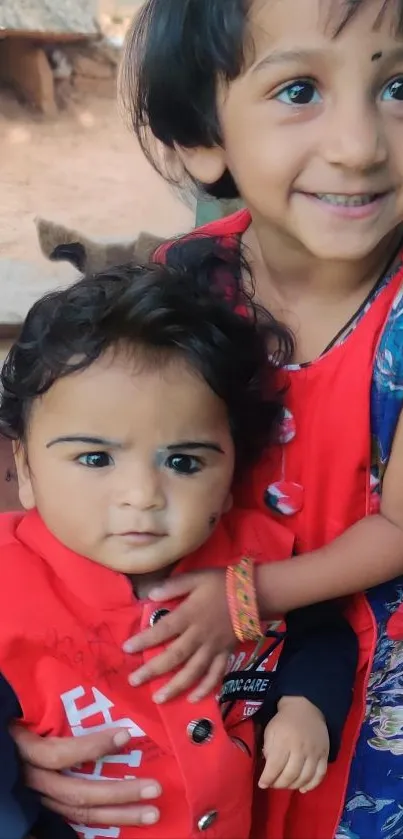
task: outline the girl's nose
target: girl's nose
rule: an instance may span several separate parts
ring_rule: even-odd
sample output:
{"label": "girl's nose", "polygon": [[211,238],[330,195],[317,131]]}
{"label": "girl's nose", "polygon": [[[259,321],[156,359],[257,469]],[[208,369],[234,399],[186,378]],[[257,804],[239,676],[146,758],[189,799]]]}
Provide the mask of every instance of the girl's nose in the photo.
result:
{"label": "girl's nose", "polygon": [[388,148],[382,118],[375,105],[364,105],[353,100],[349,100],[339,108],[335,107],[328,121],[325,142],[325,156],[328,162],[348,170],[359,172],[367,172],[382,166],[388,160]]}

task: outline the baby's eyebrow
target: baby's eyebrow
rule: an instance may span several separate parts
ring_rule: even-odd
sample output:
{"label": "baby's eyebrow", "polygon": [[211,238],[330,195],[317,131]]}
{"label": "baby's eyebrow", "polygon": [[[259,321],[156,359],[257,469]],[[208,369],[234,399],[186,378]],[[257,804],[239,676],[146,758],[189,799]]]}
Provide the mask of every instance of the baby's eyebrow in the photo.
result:
{"label": "baby's eyebrow", "polygon": [[[122,449],[124,444],[120,441],[99,436],[92,436],[81,434],[76,435],[65,435],[53,439],[46,444],[46,448],[50,448],[55,445],[61,444],[78,443],[89,445],[100,446],[106,448]],[[225,454],[222,448],[216,441],[179,440],[179,441],[168,445],[164,447],[164,451],[172,452],[179,451],[210,450],[221,454]]]}
{"label": "baby's eyebrow", "polygon": [[46,444],[46,448],[50,448],[55,445],[59,444],[74,443],[81,443],[87,445],[93,445],[108,448],[122,448],[123,444],[119,441],[97,436],[90,436],[82,434],[72,435],[61,436],[53,439]]}
{"label": "baby's eyebrow", "polygon": [[197,450],[197,449],[214,451],[221,454],[224,454],[224,451],[221,446],[217,443],[213,441],[199,441],[186,440],[173,443],[166,446],[166,451],[172,452],[173,451],[184,451]]}

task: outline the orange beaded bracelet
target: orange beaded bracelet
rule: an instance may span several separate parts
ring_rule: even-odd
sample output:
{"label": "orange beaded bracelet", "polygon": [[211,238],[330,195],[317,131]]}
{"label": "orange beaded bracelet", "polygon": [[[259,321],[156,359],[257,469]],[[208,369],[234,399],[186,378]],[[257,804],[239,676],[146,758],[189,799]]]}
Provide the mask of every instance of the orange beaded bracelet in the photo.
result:
{"label": "orange beaded bracelet", "polygon": [[263,635],[261,627],[257,604],[256,591],[254,581],[254,563],[252,559],[244,556],[238,564],[227,568],[226,581],[227,597],[231,620],[237,639],[241,642],[259,640]]}

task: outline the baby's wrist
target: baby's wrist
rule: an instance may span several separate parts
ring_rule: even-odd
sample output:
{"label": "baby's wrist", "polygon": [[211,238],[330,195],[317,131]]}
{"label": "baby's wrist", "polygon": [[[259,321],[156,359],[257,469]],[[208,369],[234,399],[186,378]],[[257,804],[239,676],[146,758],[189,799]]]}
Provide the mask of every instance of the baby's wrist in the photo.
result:
{"label": "baby's wrist", "polygon": [[285,695],[280,698],[277,704],[278,711],[285,710],[290,710],[297,709],[301,711],[315,712],[325,723],[326,721],[324,715],[320,709],[306,697],[302,696]]}

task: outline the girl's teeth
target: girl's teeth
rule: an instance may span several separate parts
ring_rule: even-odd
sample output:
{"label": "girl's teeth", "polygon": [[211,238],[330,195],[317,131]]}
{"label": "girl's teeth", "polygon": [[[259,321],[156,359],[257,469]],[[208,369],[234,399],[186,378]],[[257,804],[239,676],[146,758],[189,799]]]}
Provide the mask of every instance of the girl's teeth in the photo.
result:
{"label": "girl's teeth", "polygon": [[350,206],[364,206],[373,202],[377,196],[375,194],[359,195],[351,195],[333,194],[319,193],[315,196],[320,200],[333,205]]}

